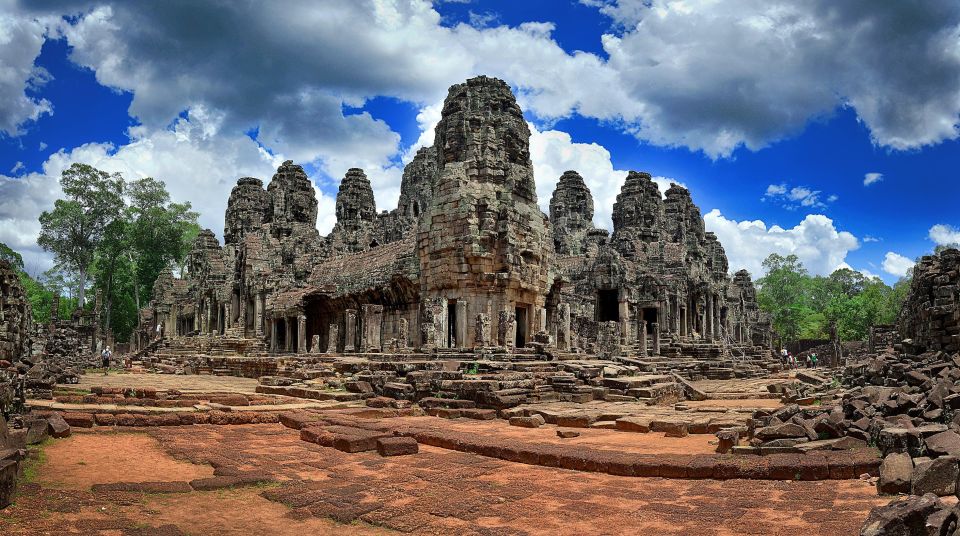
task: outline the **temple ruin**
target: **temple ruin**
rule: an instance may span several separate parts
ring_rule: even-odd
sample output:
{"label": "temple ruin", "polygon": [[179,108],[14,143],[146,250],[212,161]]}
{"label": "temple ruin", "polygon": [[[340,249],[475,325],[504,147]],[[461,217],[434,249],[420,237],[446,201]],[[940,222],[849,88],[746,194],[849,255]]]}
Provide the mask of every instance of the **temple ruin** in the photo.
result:
{"label": "temple ruin", "polygon": [[257,178],[240,178],[227,201],[223,244],[207,229],[197,237],[182,278],[167,273],[158,278],[149,307],[143,311],[135,343],[144,355],[159,343],[200,350],[212,348],[245,356],[377,354],[397,356],[435,354],[454,356],[547,354],[558,359],[617,358],[647,365],[648,370],[673,370],[669,363],[702,363],[692,374],[732,374],[736,363],[760,363],[769,357],[772,341],[769,318],[758,310],[754,287],[746,271],[728,274],[727,258],[715,235],[704,230],[704,221],[688,190],[675,184],[663,193],[648,173],[630,172],[613,207],[613,233],[594,227],[592,195],[577,171],[564,172],[551,198],[549,216],[539,209],[529,148],[530,130],[508,85],[499,79],[481,76],[450,87],[432,147],[420,149],[404,170],[398,208],[378,212],[370,182],[361,169],[350,169],[341,182],[336,201],[336,225],[327,237],[316,231],[317,203],[312,184],[301,166],[285,161],[265,188]]}

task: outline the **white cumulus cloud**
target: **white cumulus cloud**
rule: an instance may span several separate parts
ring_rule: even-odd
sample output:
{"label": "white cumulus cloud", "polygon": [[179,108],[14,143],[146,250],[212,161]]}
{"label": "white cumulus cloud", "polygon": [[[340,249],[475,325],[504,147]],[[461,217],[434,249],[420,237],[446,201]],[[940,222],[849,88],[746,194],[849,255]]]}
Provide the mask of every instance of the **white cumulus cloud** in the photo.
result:
{"label": "white cumulus cloud", "polygon": [[875,172],[871,172],[865,174],[863,181],[863,186],[869,186],[876,183],[881,181],[883,178],[883,174]]}
{"label": "white cumulus cloud", "polygon": [[938,245],[955,245],[960,244],[960,230],[950,225],[944,224],[939,224],[932,226],[929,230],[928,235],[931,240]]}
{"label": "white cumulus cloud", "polygon": [[859,247],[858,239],[849,232],[837,229],[833,221],[824,215],[808,214],[793,228],[786,229],[777,225],[768,226],[763,220],[739,221],[728,219],[716,208],[704,215],[706,229],[715,233],[725,250],[729,260],[731,271],[746,269],[755,277],[763,276],[762,262],[772,253],[783,255],[795,254],[811,274],[826,275],[841,267],[848,266],[845,261],[847,254]]}
{"label": "white cumulus cloud", "polygon": [[900,277],[904,277],[914,265],[914,261],[902,255],[892,252],[887,252],[881,265],[882,268],[886,273]]}

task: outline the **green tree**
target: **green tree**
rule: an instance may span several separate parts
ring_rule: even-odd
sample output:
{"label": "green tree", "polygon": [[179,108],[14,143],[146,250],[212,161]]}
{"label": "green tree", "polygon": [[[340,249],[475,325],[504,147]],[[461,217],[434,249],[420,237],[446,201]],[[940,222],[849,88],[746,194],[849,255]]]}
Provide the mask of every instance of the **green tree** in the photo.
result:
{"label": "green tree", "polygon": [[137,310],[149,299],[153,285],[160,273],[182,263],[199,228],[197,222],[198,214],[192,211],[190,203],[172,203],[163,181],[148,177],[130,183],[128,191],[130,201],[128,234],[130,245],[127,258],[135,267],[134,291],[135,303]]}
{"label": "green tree", "polygon": [[67,199],[57,199],[52,211],[45,211],[40,215],[41,232],[37,243],[46,250],[53,252],[59,263],[77,274],[78,302],[81,306],[85,303],[85,292],[89,270],[107,226],[120,215],[124,205],[122,196],[124,187],[123,178],[118,174],[110,174],[85,164],[75,163],[61,174],[61,185]]}
{"label": "green tree", "polygon": [[24,265],[22,256],[4,243],[0,242],[0,260],[7,260],[16,271],[21,272],[24,270]]}
{"label": "green tree", "polygon": [[785,341],[794,341],[801,337],[805,320],[810,313],[807,296],[808,274],[796,255],[783,256],[771,253],[763,263],[767,275],[757,281],[760,288],[758,295],[758,302],[761,308],[771,313],[774,328]]}

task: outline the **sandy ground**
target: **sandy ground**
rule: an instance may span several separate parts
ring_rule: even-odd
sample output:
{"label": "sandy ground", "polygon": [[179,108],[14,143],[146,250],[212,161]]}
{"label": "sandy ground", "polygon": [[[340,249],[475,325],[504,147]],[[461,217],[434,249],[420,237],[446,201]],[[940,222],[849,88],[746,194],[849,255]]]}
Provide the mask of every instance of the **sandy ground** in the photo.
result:
{"label": "sandy ground", "polygon": [[[679,480],[622,477],[524,465],[426,446],[415,456],[383,458],[374,453],[347,454],[298,440],[298,434],[279,425],[199,426],[150,429],[148,433],[90,432],[50,444],[36,483],[25,486],[16,504],[0,514],[0,534],[72,534],[380,534],[396,531],[418,534],[562,534],[821,535],[854,535],[871,507],[888,502],[876,495],[873,487],[859,481],[808,482]],[[211,475],[212,469],[207,463],[269,473],[273,484],[227,490],[173,494],[88,491],[91,484],[100,482],[175,481]]]}
{"label": "sandy ground", "polygon": [[199,465],[174,459],[160,448],[156,440],[144,433],[79,432],[74,434],[67,440],[53,442],[44,449],[46,460],[36,482],[46,487],[66,489],[89,489],[92,484],[101,483],[152,481],[186,481],[213,476],[213,468],[208,465]]}
{"label": "sandy ground", "polygon": [[201,375],[182,375],[143,373],[120,373],[112,372],[107,376],[95,373],[81,375],[79,384],[65,387],[77,387],[85,389],[89,389],[94,386],[113,387],[151,387],[159,389],[176,389],[182,392],[233,392],[249,394],[254,393],[258,383],[256,379],[225,376]]}

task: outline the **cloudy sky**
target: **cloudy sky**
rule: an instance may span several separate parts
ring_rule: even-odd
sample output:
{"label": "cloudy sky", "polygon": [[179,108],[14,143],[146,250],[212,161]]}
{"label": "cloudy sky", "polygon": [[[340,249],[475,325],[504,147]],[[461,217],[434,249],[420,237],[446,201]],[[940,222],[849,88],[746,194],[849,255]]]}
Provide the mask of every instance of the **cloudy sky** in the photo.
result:
{"label": "cloudy sky", "polygon": [[540,203],[545,209],[554,185],[565,169],[579,170],[594,193],[597,225],[609,228],[612,203],[629,169],[685,184],[729,255],[731,269],[746,268],[759,277],[761,261],[770,253],[797,254],[814,274],[849,266],[892,282],[937,244],[960,242],[960,145],[960,2],[945,0],[878,2],[870,0],[409,0],[343,0],[264,2],[181,0],[0,0],[0,240],[23,253],[29,271],[43,271],[51,259],[36,246],[37,216],[59,196],[57,177],[71,162],[80,161],[133,178],[151,176],[165,180],[175,199],[191,201],[201,214],[201,224],[221,234],[226,197],[239,176],[268,178],[285,158],[304,164],[318,188],[321,233],[332,228],[336,186],[348,167],[363,167],[373,182],[379,210],[395,208],[403,166],[419,146],[430,143],[446,88],[478,73],[503,78],[515,89],[533,133],[531,143]]}

